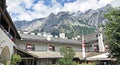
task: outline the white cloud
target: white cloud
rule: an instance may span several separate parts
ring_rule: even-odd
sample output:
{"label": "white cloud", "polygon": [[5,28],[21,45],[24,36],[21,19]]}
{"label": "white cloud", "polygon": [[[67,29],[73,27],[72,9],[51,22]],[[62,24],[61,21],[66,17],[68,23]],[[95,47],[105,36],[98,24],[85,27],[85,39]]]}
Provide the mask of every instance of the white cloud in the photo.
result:
{"label": "white cloud", "polygon": [[120,0],[114,0],[116,1],[112,1],[110,4],[114,7],[120,7]]}
{"label": "white cloud", "polygon": [[[110,3],[113,5],[111,6],[120,6],[119,4],[120,2],[119,0],[98,0],[100,1],[96,0],[78,0],[74,2],[64,4],[64,7],[57,2],[55,1],[57,0],[51,0],[52,2],[52,6],[47,6],[42,3],[44,3],[43,1],[39,1],[35,4],[32,2],[35,0],[7,0],[7,2],[8,8],[7,8],[11,15],[13,20],[15,21],[16,20],[31,20],[37,18],[45,17],[47,16],[52,12],[57,14],[58,12],[63,11],[67,11],[74,12],[79,10],[83,12],[89,9],[97,9],[102,7]],[[16,13],[20,15],[12,15],[12,13]],[[32,8],[33,11],[29,10],[25,10],[30,8],[31,8]],[[19,5],[22,4],[22,6]]]}
{"label": "white cloud", "polygon": [[93,0],[88,0],[80,2],[82,1],[80,0],[75,1],[77,2],[65,4],[65,7],[63,7],[63,10],[72,11],[70,12],[74,11],[72,12],[79,10],[83,12],[90,9],[94,9],[94,10],[102,7],[107,5],[108,4],[112,2],[112,0],[99,0],[101,1]]}
{"label": "white cloud", "polygon": [[23,0],[21,1],[27,5],[24,7],[29,8],[34,5],[31,3],[35,0]]}

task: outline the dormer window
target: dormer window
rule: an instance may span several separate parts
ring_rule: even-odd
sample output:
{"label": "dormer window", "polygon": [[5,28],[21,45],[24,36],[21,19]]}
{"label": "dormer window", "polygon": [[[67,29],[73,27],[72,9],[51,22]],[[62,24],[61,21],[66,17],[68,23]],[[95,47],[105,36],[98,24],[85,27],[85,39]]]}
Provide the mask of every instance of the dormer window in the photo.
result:
{"label": "dormer window", "polygon": [[49,50],[51,51],[55,51],[55,46],[51,45],[49,45]]}
{"label": "dormer window", "polygon": [[26,50],[30,51],[34,51],[35,49],[35,45],[30,44],[26,44]]}
{"label": "dormer window", "polygon": [[94,51],[99,51],[98,45],[94,45]]}

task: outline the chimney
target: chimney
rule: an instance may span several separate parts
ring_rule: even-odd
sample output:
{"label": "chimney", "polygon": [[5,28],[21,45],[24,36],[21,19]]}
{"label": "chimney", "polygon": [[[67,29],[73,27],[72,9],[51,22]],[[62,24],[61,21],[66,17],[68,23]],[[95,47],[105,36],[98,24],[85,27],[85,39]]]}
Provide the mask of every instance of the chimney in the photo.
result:
{"label": "chimney", "polygon": [[58,38],[57,34],[56,36],[55,34],[55,38]]}
{"label": "chimney", "polygon": [[43,37],[47,37],[47,35],[45,31],[43,34]]}
{"label": "chimney", "polygon": [[77,36],[77,38],[80,38],[80,36]]}
{"label": "chimney", "polygon": [[46,34],[48,35],[46,36],[48,41],[52,40],[51,39],[51,35],[50,34]]}
{"label": "chimney", "polygon": [[31,35],[35,35],[35,33],[30,33]]}
{"label": "chimney", "polygon": [[50,37],[53,37],[53,35],[50,35]]}
{"label": "chimney", "polygon": [[43,35],[41,33],[37,33],[38,37],[39,36]]}
{"label": "chimney", "polygon": [[75,38],[72,38],[73,41]]}
{"label": "chimney", "polygon": [[24,34],[28,34],[28,32],[23,32]]}
{"label": "chimney", "polygon": [[60,38],[65,39],[65,33],[60,33],[59,36]]}
{"label": "chimney", "polygon": [[78,40],[77,36],[76,38],[75,36],[75,40]]}

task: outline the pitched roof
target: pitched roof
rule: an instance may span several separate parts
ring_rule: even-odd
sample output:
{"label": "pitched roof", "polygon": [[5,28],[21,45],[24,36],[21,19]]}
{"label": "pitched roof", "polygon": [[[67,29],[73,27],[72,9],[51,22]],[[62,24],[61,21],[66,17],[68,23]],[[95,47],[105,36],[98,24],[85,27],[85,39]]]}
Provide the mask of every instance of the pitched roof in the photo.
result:
{"label": "pitched roof", "polygon": [[67,39],[55,38],[51,37],[51,40],[47,40],[47,37],[40,36],[36,35],[26,34],[20,34],[21,38],[24,40],[35,41],[48,42],[55,43],[68,44],[73,44],[80,45],[81,43],[81,42],[77,40]]}
{"label": "pitched roof", "polygon": [[[30,53],[37,56],[39,58],[62,58],[63,56],[59,53],[61,52],[51,52],[47,51],[49,52],[45,52],[33,51],[27,51]],[[94,52],[86,52],[86,56],[89,57],[101,54],[102,53]],[[76,58],[83,59],[82,54],[82,52],[75,52],[75,54],[74,58]]]}
{"label": "pitched roof", "polygon": [[98,55],[92,56],[87,58],[87,60],[115,60],[117,59],[108,58],[108,57],[110,53],[103,53]]}

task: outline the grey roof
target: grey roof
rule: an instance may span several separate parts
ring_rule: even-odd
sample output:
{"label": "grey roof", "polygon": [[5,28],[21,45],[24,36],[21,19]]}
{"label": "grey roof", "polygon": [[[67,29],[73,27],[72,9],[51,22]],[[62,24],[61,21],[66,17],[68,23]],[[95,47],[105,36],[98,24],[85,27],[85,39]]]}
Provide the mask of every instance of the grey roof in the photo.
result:
{"label": "grey roof", "polygon": [[81,42],[77,40],[68,39],[56,38],[51,37],[51,38],[50,42],[48,39],[47,41],[47,38],[42,36],[36,35],[26,34],[20,33],[20,35],[23,40],[36,41],[47,42],[56,43],[69,44],[81,44]]}
{"label": "grey roof", "polygon": [[[81,40],[77,40],[67,39],[57,38],[51,37],[51,38],[50,42],[48,39],[47,41],[47,37],[37,35],[27,34],[20,33],[20,35],[23,40],[36,41],[46,42],[57,43],[70,44],[81,44]],[[97,34],[100,33],[100,32],[96,32],[86,35],[85,36],[85,43],[92,43],[97,42],[98,38],[97,39]],[[104,32],[101,32],[103,35],[104,39],[106,38]]]}
{"label": "grey roof", "polygon": [[90,43],[94,42],[98,39],[97,36],[98,32],[96,32],[86,35],[85,36],[85,43]]}
{"label": "grey roof", "polygon": [[101,33],[103,34],[103,38],[106,39],[106,36],[104,31],[100,32],[96,32],[86,35],[85,36],[85,43],[92,43],[97,42],[98,38],[98,34]]}

